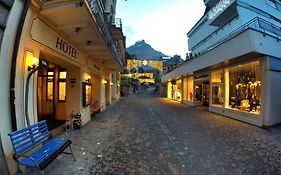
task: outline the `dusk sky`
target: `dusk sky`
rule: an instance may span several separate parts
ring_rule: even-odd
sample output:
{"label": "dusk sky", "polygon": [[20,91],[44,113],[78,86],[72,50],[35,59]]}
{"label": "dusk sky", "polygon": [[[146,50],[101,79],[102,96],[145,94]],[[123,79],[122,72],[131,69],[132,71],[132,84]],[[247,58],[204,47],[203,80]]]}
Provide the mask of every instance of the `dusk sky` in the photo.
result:
{"label": "dusk sky", "polygon": [[181,55],[183,59],[188,50],[187,41],[187,33],[201,17],[203,15],[205,8],[203,0],[126,0],[117,0],[117,11],[116,18],[122,18],[123,30],[124,35],[127,37],[126,43],[126,47],[132,46],[135,42],[143,39],[155,49],[164,53],[170,56],[177,54]]}

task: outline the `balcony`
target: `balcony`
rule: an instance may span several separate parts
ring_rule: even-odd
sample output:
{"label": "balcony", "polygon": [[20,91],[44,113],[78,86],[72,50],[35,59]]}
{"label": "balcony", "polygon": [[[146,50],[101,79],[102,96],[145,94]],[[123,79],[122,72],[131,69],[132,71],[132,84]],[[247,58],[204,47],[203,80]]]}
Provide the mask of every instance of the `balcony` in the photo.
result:
{"label": "balcony", "polygon": [[113,37],[114,41],[115,40],[118,47],[120,51],[120,53],[122,57],[122,62],[124,66],[126,64],[125,55],[125,47],[126,49],[125,43],[125,39],[126,39],[124,35],[123,36],[122,25],[122,20],[120,18],[116,18],[112,21],[111,30]]}
{"label": "balcony", "polygon": [[[99,0],[87,0],[88,3],[95,18],[96,18],[97,24],[98,24],[100,28],[107,45],[107,46],[111,48],[111,51],[114,57],[119,64],[122,69],[123,69],[122,57],[120,51],[119,51],[111,32],[111,27],[107,20],[106,16],[104,11],[102,2]],[[121,26],[122,28],[122,25]]]}
{"label": "balcony", "polygon": [[205,5],[208,7],[212,7],[219,1],[217,0],[204,0]]}
{"label": "balcony", "polygon": [[[277,39],[278,41],[281,40],[281,27],[275,25],[270,22],[267,21],[258,17],[256,17],[245,24],[239,27],[235,30],[229,33],[229,34],[222,38],[218,40],[211,45],[205,49],[199,52],[199,54],[203,54],[211,50],[227,41],[231,39],[248,29],[250,29],[261,32],[265,35],[269,35]],[[209,41],[217,36],[221,29],[222,28],[219,28],[201,41],[193,48],[198,47]],[[198,55],[198,53],[195,54]]]}
{"label": "balcony", "polygon": [[69,1],[61,0],[42,0],[42,5],[41,9],[40,14],[53,23],[57,31],[64,34],[69,37],[67,39],[73,43],[81,49],[88,58],[92,58],[98,63],[102,64],[105,68],[112,69],[123,69],[123,65],[122,60],[123,60],[122,51],[117,45],[117,42],[114,37],[111,30],[112,26],[108,19],[104,10],[104,6],[101,0],[82,0],[84,1],[76,0]]}
{"label": "balcony", "polygon": [[[281,42],[281,26],[274,25],[274,24],[268,21],[258,17],[256,17],[246,23],[224,37],[215,42],[204,50],[199,53],[192,53],[192,56],[187,59],[186,61],[179,65],[174,69],[165,74],[162,79],[162,82],[168,81],[176,77],[180,77],[193,72],[202,70],[206,70],[211,67],[222,66],[222,65],[227,66],[231,64],[235,64],[240,61],[243,61],[263,55],[269,55],[275,57],[280,57],[281,51],[279,48],[281,47],[280,40]],[[212,35],[216,35],[217,30],[208,37],[212,37]]]}

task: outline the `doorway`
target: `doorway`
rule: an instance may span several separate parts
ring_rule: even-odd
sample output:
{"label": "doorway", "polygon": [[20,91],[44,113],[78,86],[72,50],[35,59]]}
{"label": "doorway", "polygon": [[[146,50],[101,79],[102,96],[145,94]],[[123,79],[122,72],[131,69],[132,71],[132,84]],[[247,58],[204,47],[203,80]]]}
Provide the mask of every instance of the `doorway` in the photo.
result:
{"label": "doorway", "polygon": [[66,82],[67,81],[62,81],[62,71],[65,75],[63,75],[64,80],[66,79],[66,70],[62,69],[58,66],[54,64],[49,64],[49,67],[46,68],[44,67],[38,70],[37,89],[37,105],[38,117],[38,121],[46,120],[50,129],[53,129],[59,126],[65,122],[65,120],[60,119],[60,116],[62,112],[65,115],[64,109],[65,110],[66,88]]}

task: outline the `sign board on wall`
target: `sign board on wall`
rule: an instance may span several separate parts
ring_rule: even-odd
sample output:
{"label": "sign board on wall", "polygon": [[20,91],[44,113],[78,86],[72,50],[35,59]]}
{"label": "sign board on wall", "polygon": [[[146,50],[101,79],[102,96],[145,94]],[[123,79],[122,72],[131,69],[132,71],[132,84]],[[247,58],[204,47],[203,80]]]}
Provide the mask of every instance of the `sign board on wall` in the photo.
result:
{"label": "sign board on wall", "polygon": [[102,70],[101,66],[100,66],[93,61],[94,60],[89,59],[88,62],[88,67],[89,67],[95,71],[96,73],[101,74]]}
{"label": "sign board on wall", "polygon": [[83,54],[65,39],[61,36],[44,22],[38,18],[34,18],[31,30],[31,38],[36,41],[47,47],[68,57],[75,60],[79,59],[83,57]]}

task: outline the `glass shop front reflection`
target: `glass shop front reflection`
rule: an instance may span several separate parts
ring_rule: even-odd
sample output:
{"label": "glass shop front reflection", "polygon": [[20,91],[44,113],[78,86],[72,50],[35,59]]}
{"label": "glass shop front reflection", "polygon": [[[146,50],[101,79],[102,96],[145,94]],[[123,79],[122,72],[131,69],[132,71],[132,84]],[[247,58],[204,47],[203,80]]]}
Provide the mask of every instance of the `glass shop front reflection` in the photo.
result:
{"label": "glass shop front reflection", "polygon": [[226,81],[228,78],[228,85],[229,89],[226,89],[226,94],[229,98],[229,102],[227,106],[226,107],[233,109],[259,114],[260,113],[261,93],[260,69],[260,65],[258,61],[250,63],[249,63],[242,65],[240,65],[226,69]]}

